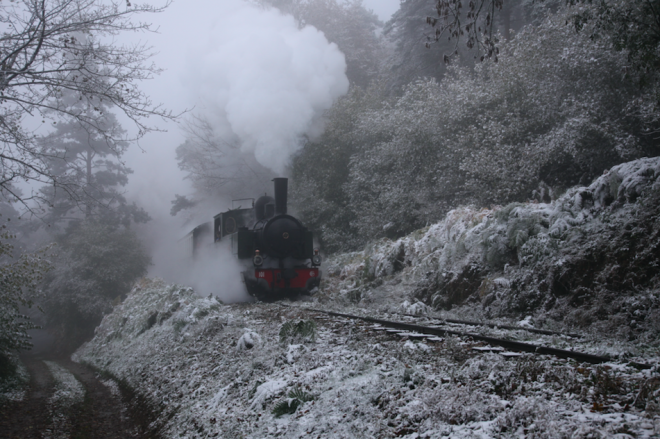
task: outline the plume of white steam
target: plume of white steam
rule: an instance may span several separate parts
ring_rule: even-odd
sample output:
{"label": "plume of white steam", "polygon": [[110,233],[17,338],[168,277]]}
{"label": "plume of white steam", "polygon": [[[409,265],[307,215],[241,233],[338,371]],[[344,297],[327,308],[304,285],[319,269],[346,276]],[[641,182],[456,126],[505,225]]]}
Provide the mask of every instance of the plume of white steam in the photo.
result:
{"label": "plume of white steam", "polygon": [[181,233],[180,228],[170,224],[171,232],[168,239],[163,239],[166,224],[160,223],[155,231],[152,227],[143,227],[142,231],[152,248],[153,265],[149,272],[149,277],[160,277],[166,281],[193,287],[197,294],[203,296],[213,295],[227,303],[242,302],[251,300],[241,279],[241,273],[245,268],[232,253],[230,239],[214,244],[212,235],[202,239],[197,249],[195,259],[192,254],[192,241],[190,236],[178,239]]}
{"label": "plume of white steam", "polygon": [[315,136],[321,133],[320,115],[339,97],[347,92],[349,83],[345,73],[346,65],[344,56],[335,44],[327,41],[323,33],[310,25],[300,29],[293,18],[271,8],[258,8],[239,0],[230,0],[221,2],[221,14],[214,21],[207,41],[194,42],[196,49],[190,53],[188,77],[186,81],[196,93],[201,109],[222,134],[239,141],[244,152],[252,152],[260,164],[278,173],[283,172],[291,155],[299,148],[301,135]]}

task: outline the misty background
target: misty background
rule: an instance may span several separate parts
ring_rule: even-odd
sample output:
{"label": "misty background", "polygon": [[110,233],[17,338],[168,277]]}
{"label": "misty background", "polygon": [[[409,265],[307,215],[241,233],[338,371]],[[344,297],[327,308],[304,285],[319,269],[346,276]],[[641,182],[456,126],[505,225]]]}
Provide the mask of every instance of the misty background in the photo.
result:
{"label": "misty background", "polygon": [[[6,79],[30,75],[26,83],[5,83],[3,176],[0,210],[7,231],[0,242],[7,267],[32,267],[12,280],[9,318],[22,331],[32,326],[17,307],[40,303],[48,310],[40,319],[63,339],[83,340],[102,317],[125,298],[135,281],[146,275],[194,287],[199,295],[215,295],[228,302],[247,300],[231,252],[218,246],[194,263],[190,257],[189,231],[232,206],[232,200],[271,193],[273,177],[289,177],[289,209],[311,230],[325,255],[356,251],[377,240],[393,240],[434,224],[458,206],[490,207],[518,202],[551,202],[575,185],[586,185],[614,165],[660,153],[657,134],[659,128],[656,26],[635,0],[612,4],[570,6],[554,1],[471,2],[466,9],[497,8],[494,17],[468,13],[460,3],[431,0],[380,1],[282,0],[151,2],[141,6],[97,0],[80,0],[98,27],[94,31],[80,23],[59,35],[42,59],[54,63],[55,76],[16,67]],[[4,51],[17,50],[32,28],[26,20],[34,3],[27,0],[3,8],[23,31],[4,41]],[[42,89],[29,85],[34,74],[45,81]],[[468,21],[442,21],[443,12]],[[86,330],[76,334],[70,323],[77,322]]]}
{"label": "misty background", "polygon": [[[185,2],[174,2],[164,13],[148,17],[159,30],[158,34],[138,35],[154,47],[156,53],[153,58],[153,62],[164,69],[161,74],[142,84],[146,92],[156,102],[161,102],[167,107],[179,112],[186,110],[198,110],[204,103],[205,97],[199,95],[201,84],[191,84],[190,80],[202,80],[201,75],[189,63],[198,66],[204,62],[200,59],[191,59],[191,53],[199,54],[201,41],[208,49],[215,34],[212,29],[238,2],[216,2],[208,0],[193,0]],[[130,197],[137,200],[147,210],[164,216],[169,214],[173,192],[184,194],[192,190],[190,182],[185,180],[185,173],[178,168],[175,149],[185,140],[185,134],[176,123],[165,123],[161,126],[167,133],[152,133],[140,143],[140,148],[131,148],[125,157],[135,171],[127,188]],[[247,33],[255,29],[250,22],[250,12],[254,10],[246,5],[242,9],[247,14],[240,18],[248,23],[236,21],[232,27],[224,31],[230,33],[229,43],[248,52],[254,51],[254,57],[262,56],[265,50],[248,37]],[[366,9],[370,9],[385,23],[398,8],[400,0],[370,0],[362,2]],[[220,79],[206,78],[205,87],[213,87]],[[137,35],[125,35],[126,39],[133,40]],[[261,190],[269,190],[270,186],[266,185]],[[268,74],[268,69],[260,74]]]}

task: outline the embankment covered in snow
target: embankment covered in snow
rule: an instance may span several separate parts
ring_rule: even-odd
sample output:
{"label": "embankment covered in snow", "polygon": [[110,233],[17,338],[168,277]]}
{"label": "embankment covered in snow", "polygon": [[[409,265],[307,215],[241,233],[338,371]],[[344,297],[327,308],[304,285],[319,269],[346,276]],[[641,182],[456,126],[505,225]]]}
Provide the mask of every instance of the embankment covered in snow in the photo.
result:
{"label": "embankment covered in snow", "polygon": [[[660,332],[660,158],[646,158],[616,166],[588,186],[572,188],[552,203],[518,203],[490,209],[464,207],[453,210],[440,222],[396,241],[385,240],[374,243],[361,252],[336,256],[326,266],[326,287],[320,299],[332,301],[337,298],[366,306],[371,302],[387,311],[401,302],[404,291],[412,293],[406,299],[417,299],[438,310],[450,310],[457,316],[481,319],[506,318],[520,319],[530,316],[534,325],[587,330],[624,339],[638,339],[656,343]],[[391,286],[402,281],[407,288]]]}
{"label": "embankment covered in snow", "polygon": [[[144,397],[158,417],[152,427],[163,437],[204,438],[304,438],[412,438],[468,437],[605,438],[620,434],[647,437],[660,433],[659,385],[656,369],[639,371],[620,362],[596,366],[528,354],[509,357],[472,350],[477,344],[465,339],[447,338],[438,342],[422,341],[370,329],[369,325],[311,317],[301,302],[288,307],[277,304],[222,305],[212,298],[201,298],[188,288],[146,280],[100,324],[94,339],[77,352],[75,360],[86,362],[120,379]],[[644,359],[658,364],[658,357]]]}
{"label": "embankment covered in snow", "polygon": [[[658,342],[660,235],[660,159],[643,159],[615,167],[588,187],[574,188],[550,204],[518,204],[488,209],[465,207],[454,210],[443,221],[399,240],[375,242],[362,252],[339,255],[324,264],[325,280],[311,303],[226,305],[212,297],[198,297],[191,288],[145,279],[102,321],[93,340],[80,348],[75,357],[122,380],[149,401],[158,418],[154,426],[164,437],[248,437],[388,438],[493,437],[651,437],[660,433],[660,390]],[[304,310],[309,305],[400,319],[402,313],[494,320],[526,326],[564,330],[570,328],[589,335],[581,339],[563,336],[541,336],[519,331],[515,339],[560,348],[612,356],[613,363],[595,366],[530,354],[508,357],[471,349],[480,345],[468,339],[450,338],[432,343],[375,331],[362,324],[320,318]],[[629,359],[653,366],[641,372],[626,364]],[[500,338],[506,335],[498,329],[473,328]]]}

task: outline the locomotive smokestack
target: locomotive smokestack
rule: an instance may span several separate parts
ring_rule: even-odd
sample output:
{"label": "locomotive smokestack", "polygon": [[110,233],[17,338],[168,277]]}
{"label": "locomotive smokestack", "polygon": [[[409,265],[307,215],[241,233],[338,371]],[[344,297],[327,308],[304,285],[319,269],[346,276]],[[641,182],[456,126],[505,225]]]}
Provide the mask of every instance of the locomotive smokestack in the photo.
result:
{"label": "locomotive smokestack", "polygon": [[287,213],[287,200],[288,178],[273,178],[274,185],[275,205],[275,215],[282,215]]}

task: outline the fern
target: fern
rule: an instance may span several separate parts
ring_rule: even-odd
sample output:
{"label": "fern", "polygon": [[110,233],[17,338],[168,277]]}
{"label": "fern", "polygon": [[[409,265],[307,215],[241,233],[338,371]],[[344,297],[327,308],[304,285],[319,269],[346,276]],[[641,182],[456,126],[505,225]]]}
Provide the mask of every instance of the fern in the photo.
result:
{"label": "fern", "polygon": [[304,319],[297,322],[289,321],[283,324],[279,333],[281,343],[284,343],[288,341],[304,341],[314,342],[316,334],[316,323],[312,320],[305,321]]}
{"label": "fern", "polygon": [[279,417],[286,414],[292,414],[296,412],[297,408],[307,402],[314,400],[314,395],[305,392],[300,388],[289,391],[288,398],[278,403],[274,408],[272,412],[276,417]]}

